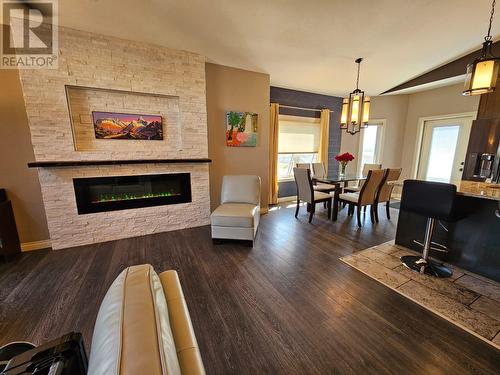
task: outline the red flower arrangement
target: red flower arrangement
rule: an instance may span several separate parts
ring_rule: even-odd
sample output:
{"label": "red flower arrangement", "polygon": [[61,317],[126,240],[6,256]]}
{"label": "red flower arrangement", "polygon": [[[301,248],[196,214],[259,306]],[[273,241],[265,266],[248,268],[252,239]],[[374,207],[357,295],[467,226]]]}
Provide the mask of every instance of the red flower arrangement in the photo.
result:
{"label": "red flower arrangement", "polygon": [[334,157],[339,162],[343,164],[347,164],[349,162],[354,160],[354,156],[351,154],[347,152],[346,153],[340,154]]}
{"label": "red flower arrangement", "polygon": [[340,173],[341,175],[345,175],[346,167],[348,163],[349,162],[354,160],[354,156],[351,154],[347,152],[346,153],[340,154],[334,157],[340,164],[341,168]]}

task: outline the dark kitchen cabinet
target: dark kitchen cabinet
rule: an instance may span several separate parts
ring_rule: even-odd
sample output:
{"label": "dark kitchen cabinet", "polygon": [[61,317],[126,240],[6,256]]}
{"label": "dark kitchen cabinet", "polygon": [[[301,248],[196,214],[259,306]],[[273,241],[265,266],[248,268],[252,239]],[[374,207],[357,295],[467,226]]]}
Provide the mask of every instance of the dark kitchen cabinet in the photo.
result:
{"label": "dark kitchen cabinet", "polygon": [[486,178],[478,176],[478,169],[480,170],[481,157],[486,156],[493,157],[495,162],[491,164],[491,173],[490,177],[495,181],[499,178],[500,149],[499,145],[500,133],[500,78],[497,82],[497,90],[491,93],[481,95],[478,111],[477,119],[473,122],[470,135],[464,168],[463,179],[466,180],[485,181]]}

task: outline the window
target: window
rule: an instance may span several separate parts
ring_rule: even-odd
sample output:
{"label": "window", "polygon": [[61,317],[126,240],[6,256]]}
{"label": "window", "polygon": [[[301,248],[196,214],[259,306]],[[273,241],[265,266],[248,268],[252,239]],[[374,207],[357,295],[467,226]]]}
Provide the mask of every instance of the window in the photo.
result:
{"label": "window", "polygon": [[430,181],[443,182],[447,183],[450,181],[458,138],[460,127],[458,126],[450,126],[446,127],[438,127],[434,128],[431,140],[429,159],[438,162],[428,163],[427,174],[426,180]]}
{"label": "window", "polygon": [[382,138],[384,127],[385,120],[374,120],[369,123],[368,127],[362,130],[360,134],[358,170],[361,173],[364,164],[380,163],[381,157],[382,142]]}
{"label": "window", "polygon": [[320,120],[317,118],[311,118],[280,115],[279,125],[278,148],[278,181],[293,179],[293,169],[297,163],[311,163],[317,161],[320,142]]}

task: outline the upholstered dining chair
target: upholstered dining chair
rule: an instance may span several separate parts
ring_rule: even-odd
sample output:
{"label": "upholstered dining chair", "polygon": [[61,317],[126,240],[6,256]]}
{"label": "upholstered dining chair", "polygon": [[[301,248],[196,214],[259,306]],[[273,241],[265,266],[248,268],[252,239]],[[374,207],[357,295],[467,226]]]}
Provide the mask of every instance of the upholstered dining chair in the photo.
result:
{"label": "upholstered dining chair", "polygon": [[306,169],[310,169],[311,168],[311,164],[309,163],[296,163],[296,168]]}
{"label": "upholstered dining chair", "polygon": [[379,223],[378,212],[378,203],[386,203],[386,211],[387,219],[390,220],[390,200],[394,185],[388,183],[390,182],[398,180],[401,174],[402,170],[401,168],[397,169],[389,169],[389,168],[385,170],[383,179],[377,193],[374,209],[375,222]]}
{"label": "upholstered dining chair", "polygon": [[[367,163],[363,165],[362,174],[363,177],[367,177],[369,171],[372,170],[378,170],[382,169],[382,164],[371,164]],[[359,192],[361,189],[365,181],[361,180],[362,181],[359,181],[357,186],[346,186],[343,191],[350,192]]]}
{"label": "upholstered dining chair", "polygon": [[[312,166],[312,177],[316,177],[321,178],[326,176],[326,172],[323,163],[297,163],[296,166],[297,168],[306,169],[311,169]],[[335,191],[335,185],[324,183],[313,181],[313,188],[315,191],[319,191],[327,193],[334,191]],[[318,173],[316,173],[314,169],[316,164],[321,164],[322,170],[321,172],[318,168]]]}
{"label": "upholstered dining chair", "polygon": [[313,188],[310,169],[302,168],[294,168],[294,176],[297,188],[297,202],[295,216],[297,218],[299,211],[301,201],[307,203],[309,214],[309,223],[311,223],[315,210],[316,203],[326,202],[328,211],[328,218],[331,218],[332,198],[330,194],[319,191],[315,191]]}
{"label": "upholstered dining chair", "polygon": [[[315,178],[322,179],[320,178],[325,178],[327,176],[327,172],[324,163],[320,162],[316,162],[311,164],[312,168],[312,177]],[[331,192],[335,191],[336,187],[335,185],[326,183],[318,182],[317,182],[313,185],[314,189],[314,190],[328,193]]]}
{"label": "upholstered dining chair", "polygon": [[316,162],[311,164],[312,166],[312,173],[313,177],[321,178],[325,178],[327,174],[325,166],[323,162]]}
{"label": "upholstered dining chair", "polygon": [[357,207],[357,223],[360,228],[361,226],[361,211],[362,207],[371,206],[370,213],[370,217],[373,224],[375,222],[374,213],[374,204],[375,206],[377,192],[384,176],[384,171],[379,169],[369,170],[366,180],[359,193],[355,192],[345,193],[339,195],[339,202],[349,204],[349,215],[352,215],[354,211],[354,207]]}

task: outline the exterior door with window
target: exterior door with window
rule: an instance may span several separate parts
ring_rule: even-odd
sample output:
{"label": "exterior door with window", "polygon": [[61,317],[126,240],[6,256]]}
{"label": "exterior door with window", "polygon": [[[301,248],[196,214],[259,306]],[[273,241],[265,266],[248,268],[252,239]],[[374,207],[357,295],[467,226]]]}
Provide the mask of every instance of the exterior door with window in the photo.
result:
{"label": "exterior door with window", "polygon": [[461,179],[472,122],[472,117],[462,117],[432,120],[424,121],[421,146],[420,157],[418,165],[417,178],[424,180],[448,183]]}

